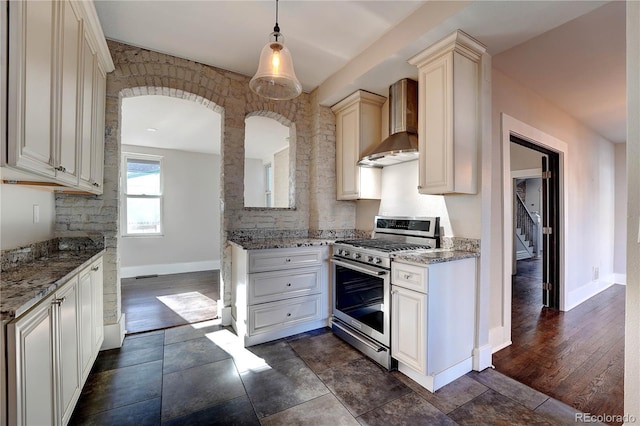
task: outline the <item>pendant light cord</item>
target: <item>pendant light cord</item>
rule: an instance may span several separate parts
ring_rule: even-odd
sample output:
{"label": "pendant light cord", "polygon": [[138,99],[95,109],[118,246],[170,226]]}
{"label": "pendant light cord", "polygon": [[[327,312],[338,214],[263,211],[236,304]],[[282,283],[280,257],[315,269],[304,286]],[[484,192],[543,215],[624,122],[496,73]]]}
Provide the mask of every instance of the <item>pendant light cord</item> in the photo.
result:
{"label": "pendant light cord", "polygon": [[274,32],[277,33],[276,36],[276,40],[277,42],[278,35],[280,32],[280,28],[278,24],[278,0],[276,0],[276,16],[275,21]]}

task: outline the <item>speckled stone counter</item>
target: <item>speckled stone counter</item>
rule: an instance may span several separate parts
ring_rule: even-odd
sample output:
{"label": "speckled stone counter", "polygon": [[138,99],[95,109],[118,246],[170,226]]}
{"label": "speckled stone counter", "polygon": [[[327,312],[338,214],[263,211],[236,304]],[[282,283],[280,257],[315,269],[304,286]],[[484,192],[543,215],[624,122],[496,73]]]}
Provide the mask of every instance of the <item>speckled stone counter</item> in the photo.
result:
{"label": "speckled stone counter", "polygon": [[269,238],[265,239],[243,240],[230,240],[231,243],[245,250],[260,250],[264,249],[287,248],[318,246],[324,246],[333,244],[335,240],[331,239],[299,238]]}
{"label": "speckled stone counter", "polygon": [[43,257],[2,272],[0,276],[0,321],[4,322],[12,320],[26,311],[40,300],[50,294],[63,285],[78,272],[103,254],[104,249],[89,249],[85,250],[70,250],[54,251]]}
{"label": "speckled stone counter", "polygon": [[421,266],[427,266],[430,264],[454,261],[463,259],[479,257],[479,253],[465,251],[444,249],[432,249],[430,250],[419,250],[392,255],[393,260],[395,261],[414,264]]}

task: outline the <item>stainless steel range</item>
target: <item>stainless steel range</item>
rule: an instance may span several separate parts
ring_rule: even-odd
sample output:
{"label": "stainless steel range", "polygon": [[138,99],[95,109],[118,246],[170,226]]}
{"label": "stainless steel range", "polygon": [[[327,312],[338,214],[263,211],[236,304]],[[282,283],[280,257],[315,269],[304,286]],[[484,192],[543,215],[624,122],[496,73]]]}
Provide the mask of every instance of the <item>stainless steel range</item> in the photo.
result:
{"label": "stainless steel range", "polygon": [[396,368],[390,352],[390,327],[391,289],[390,274],[392,255],[399,252],[440,247],[438,217],[392,217],[376,216],[373,238],[336,241],[333,247],[332,267],[333,295],[333,316],[331,320],[333,332],[377,362],[388,369]]}

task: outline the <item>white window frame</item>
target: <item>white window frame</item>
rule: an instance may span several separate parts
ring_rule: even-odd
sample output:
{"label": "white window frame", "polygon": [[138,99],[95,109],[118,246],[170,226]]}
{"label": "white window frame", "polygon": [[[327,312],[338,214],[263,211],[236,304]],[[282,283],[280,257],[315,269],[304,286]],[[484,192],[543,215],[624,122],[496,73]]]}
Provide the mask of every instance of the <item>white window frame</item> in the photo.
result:
{"label": "white window frame", "polygon": [[[164,202],[164,171],[163,156],[147,154],[143,154],[130,152],[122,152],[122,169],[121,202],[122,209],[121,219],[122,237],[144,238],[147,237],[164,237],[164,232],[163,210]],[[158,161],[160,166],[160,183],[159,195],[144,195],[135,194],[130,196],[127,192],[127,161],[130,159],[136,160]],[[160,232],[154,233],[128,233],[127,215],[128,201],[129,197],[133,198],[160,199],[160,210],[159,214],[160,220]]]}
{"label": "white window frame", "polygon": [[273,201],[273,193],[272,189],[273,185],[273,167],[272,162],[268,162],[263,165],[265,180],[265,207],[272,207]]}

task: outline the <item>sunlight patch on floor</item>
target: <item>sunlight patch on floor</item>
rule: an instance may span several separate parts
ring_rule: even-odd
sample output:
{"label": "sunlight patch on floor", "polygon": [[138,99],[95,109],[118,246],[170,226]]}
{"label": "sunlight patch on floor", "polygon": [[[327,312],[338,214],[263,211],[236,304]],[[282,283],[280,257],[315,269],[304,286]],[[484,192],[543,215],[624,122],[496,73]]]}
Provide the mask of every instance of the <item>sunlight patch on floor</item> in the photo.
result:
{"label": "sunlight patch on floor", "polygon": [[157,299],[180,316],[189,322],[194,322],[201,321],[204,313],[210,312],[213,317],[217,310],[217,302],[199,292],[186,292],[175,294],[162,296],[158,296]]}
{"label": "sunlight patch on floor", "polygon": [[244,375],[248,372],[261,372],[271,369],[264,359],[257,356],[244,347],[240,338],[234,334],[227,330],[221,330],[210,333],[206,333],[206,337],[216,344],[219,347],[231,355],[234,360],[239,373]]}

